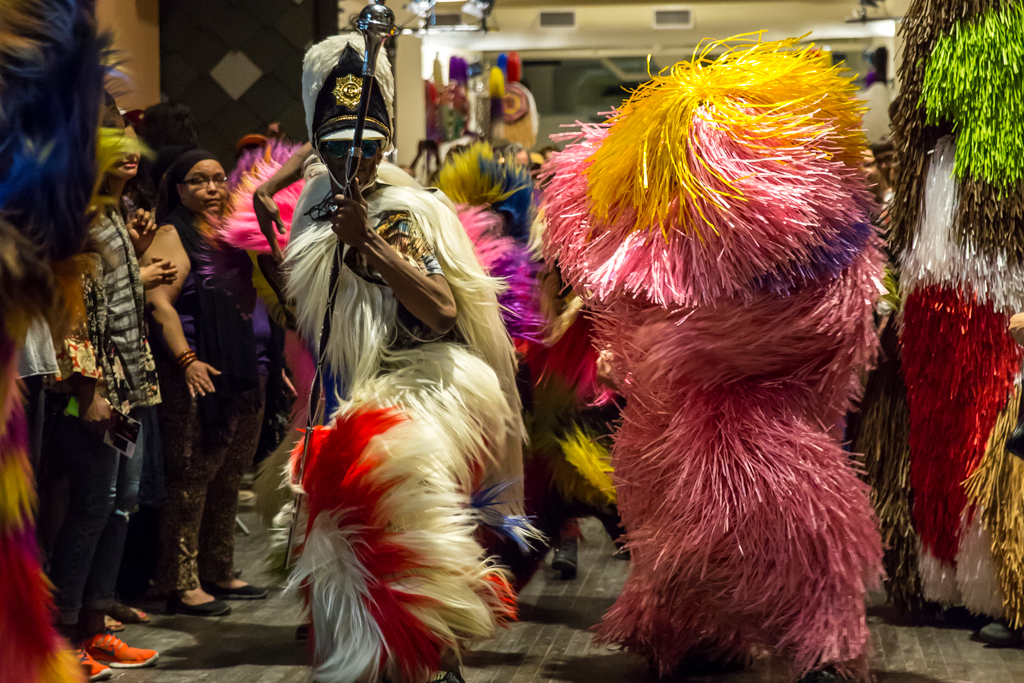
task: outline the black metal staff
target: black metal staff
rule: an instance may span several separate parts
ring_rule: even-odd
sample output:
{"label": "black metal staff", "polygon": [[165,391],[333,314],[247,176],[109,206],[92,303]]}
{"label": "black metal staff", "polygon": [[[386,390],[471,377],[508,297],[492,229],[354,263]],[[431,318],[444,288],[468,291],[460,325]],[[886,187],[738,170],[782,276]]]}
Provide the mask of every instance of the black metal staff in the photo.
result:
{"label": "black metal staff", "polygon": [[[380,50],[385,40],[397,34],[394,12],[384,4],[385,0],[374,0],[374,4],[370,4],[363,8],[357,21],[357,27],[364,39],[364,56],[362,76],[362,87],[350,154],[346,159],[345,177],[340,181],[331,174],[332,179],[346,197],[354,199],[356,190],[353,184],[362,156],[362,143],[370,102],[370,96],[376,73],[376,66]],[[302,451],[298,465],[298,482],[301,487],[316,420],[320,405],[324,363],[331,331],[337,294],[337,284],[342,262],[342,247],[340,238],[335,246],[329,280],[329,294],[320,334],[315,372],[310,392],[306,430],[304,434]],[[290,566],[294,537],[298,522],[302,493],[296,492],[293,502],[293,514],[288,536],[285,560],[285,567]]]}

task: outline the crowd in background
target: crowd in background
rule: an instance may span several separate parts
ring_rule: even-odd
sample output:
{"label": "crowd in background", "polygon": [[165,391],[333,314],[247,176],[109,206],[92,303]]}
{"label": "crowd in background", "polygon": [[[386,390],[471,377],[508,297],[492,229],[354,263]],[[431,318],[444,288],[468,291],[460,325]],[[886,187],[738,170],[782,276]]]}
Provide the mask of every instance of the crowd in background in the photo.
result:
{"label": "crowd in background", "polygon": [[[92,221],[89,248],[82,258],[82,322],[64,338],[53,338],[44,322],[34,325],[18,368],[27,389],[33,463],[40,489],[39,542],[47,574],[53,585],[60,632],[73,644],[90,680],[108,679],[113,669],[151,666],[159,656],[155,651],[130,647],[115,634],[127,623],[148,623],[149,615],[120,601],[166,599],[168,612],[211,617],[230,613],[229,600],[265,598],[268,590],[244,582],[233,565],[236,518],[242,484],[260,457],[276,447],[282,412],[288,414],[292,391],[283,360],[283,331],[274,323],[252,285],[252,264],[247,254],[217,242],[214,228],[228,207],[227,175],[219,160],[199,149],[196,127],[187,108],[172,104],[154,105],[141,116],[123,116],[111,98],[102,125],[116,152],[116,160],[101,181],[104,202]],[[242,139],[238,150],[267,140]]]}

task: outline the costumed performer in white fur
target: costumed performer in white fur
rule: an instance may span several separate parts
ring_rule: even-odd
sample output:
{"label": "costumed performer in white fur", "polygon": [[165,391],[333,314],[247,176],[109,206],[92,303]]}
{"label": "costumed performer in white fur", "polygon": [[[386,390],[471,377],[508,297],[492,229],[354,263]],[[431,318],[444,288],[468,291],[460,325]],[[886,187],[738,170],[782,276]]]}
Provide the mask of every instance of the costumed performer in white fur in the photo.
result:
{"label": "costumed performer in white fur", "polygon": [[[363,38],[353,34],[330,38],[310,48],[304,60],[303,93],[310,138],[320,162],[308,164],[285,256],[288,296],[295,301],[298,326],[308,340],[316,343],[327,304],[331,264],[339,239],[344,256],[326,361],[346,389],[329,427],[316,427],[304,470],[306,536],[290,582],[306,595],[313,622],[315,680],[333,683],[459,681],[459,651],[470,641],[489,637],[514,611],[514,598],[504,575],[485,555],[473,534],[482,517],[522,514],[521,418],[515,386],[515,353],[498,313],[499,282],[486,276],[456,215],[443,200],[423,189],[385,185],[377,179],[377,168],[391,145],[393,80],[387,57],[380,55],[371,96],[354,201],[339,194],[360,100]],[[485,507],[474,506],[470,496],[482,487],[492,492]]]}

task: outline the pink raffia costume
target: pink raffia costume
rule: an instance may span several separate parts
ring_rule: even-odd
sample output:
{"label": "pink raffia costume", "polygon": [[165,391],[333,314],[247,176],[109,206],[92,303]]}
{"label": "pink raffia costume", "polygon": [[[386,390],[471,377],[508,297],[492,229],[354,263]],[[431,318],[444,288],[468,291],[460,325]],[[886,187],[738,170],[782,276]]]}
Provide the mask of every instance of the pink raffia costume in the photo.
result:
{"label": "pink raffia costume", "polygon": [[[787,42],[704,45],[692,62],[678,64],[642,86],[602,124],[586,125],[546,169],[552,180],[543,207],[548,219],[545,252],[594,312],[598,327],[598,346],[614,353],[614,370],[627,404],[613,450],[614,478],[634,566],[623,592],[598,629],[598,642],[620,644],[648,658],[663,676],[693,658],[725,662],[771,652],[792,659],[795,677],[831,667],[840,674],[866,678],[868,646],[864,596],[880,575],[881,546],[865,487],[841,444],[841,421],[876,350],[871,307],[879,292],[882,261],[861,160],[864,143],[853,85],[824,54]],[[725,55],[711,61],[709,52],[725,48]]]}

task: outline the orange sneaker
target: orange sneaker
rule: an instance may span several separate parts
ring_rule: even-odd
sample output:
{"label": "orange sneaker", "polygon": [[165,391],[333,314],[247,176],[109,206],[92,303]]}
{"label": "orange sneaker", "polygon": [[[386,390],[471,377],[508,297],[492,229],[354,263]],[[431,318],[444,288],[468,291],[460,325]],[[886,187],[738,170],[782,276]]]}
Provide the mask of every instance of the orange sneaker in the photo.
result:
{"label": "orange sneaker", "polygon": [[83,649],[78,649],[77,654],[81,666],[88,681],[101,681],[111,679],[113,672],[110,667],[100,664],[95,660]]}
{"label": "orange sneaker", "polygon": [[81,646],[86,653],[98,662],[113,668],[141,668],[153,665],[159,657],[158,651],[131,647],[111,633],[105,632],[94,636],[84,641]]}

